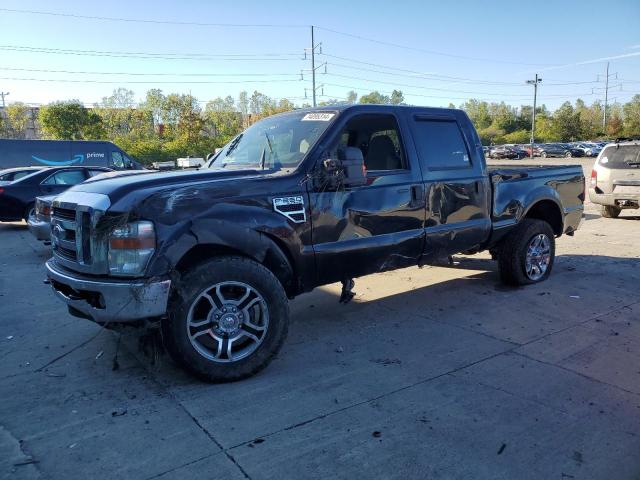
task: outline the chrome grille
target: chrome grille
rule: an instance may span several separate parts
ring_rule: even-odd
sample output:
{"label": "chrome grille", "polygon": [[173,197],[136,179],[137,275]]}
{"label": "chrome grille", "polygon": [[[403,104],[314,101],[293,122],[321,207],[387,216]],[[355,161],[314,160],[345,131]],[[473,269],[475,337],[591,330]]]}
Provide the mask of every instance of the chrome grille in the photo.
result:
{"label": "chrome grille", "polygon": [[53,207],[52,212],[53,216],[57,217],[57,218],[65,220],[74,221],[76,220],[76,214],[75,210],[63,208],[59,208]]}
{"label": "chrome grille", "polygon": [[51,216],[51,225],[53,254],[57,262],[66,268],[84,273],[100,275],[108,273],[106,240],[103,236],[97,237],[95,227],[110,206],[109,198],[105,195],[79,191],[75,192],[68,191],[55,198],[53,202]]}

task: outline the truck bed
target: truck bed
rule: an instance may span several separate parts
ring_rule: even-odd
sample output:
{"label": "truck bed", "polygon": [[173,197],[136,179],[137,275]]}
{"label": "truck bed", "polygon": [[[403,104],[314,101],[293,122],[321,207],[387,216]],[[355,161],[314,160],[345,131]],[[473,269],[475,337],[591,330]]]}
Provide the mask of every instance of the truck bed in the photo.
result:
{"label": "truck bed", "polygon": [[577,228],[581,220],[585,195],[584,173],[580,165],[560,165],[556,166],[538,165],[521,166],[513,165],[487,166],[493,189],[492,206],[492,216],[494,233],[499,236],[498,231],[517,223],[527,213],[527,209],[539,201],[555,203],[561,210],[562,218],[562,229],[557,234],[565,233],[570,234]]}

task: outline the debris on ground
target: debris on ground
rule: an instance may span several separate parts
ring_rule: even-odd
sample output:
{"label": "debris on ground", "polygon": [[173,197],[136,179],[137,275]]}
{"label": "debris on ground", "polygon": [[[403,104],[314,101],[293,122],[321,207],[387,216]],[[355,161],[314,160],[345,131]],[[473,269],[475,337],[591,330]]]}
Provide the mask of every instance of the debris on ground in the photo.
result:
{"label": "debris on ground", "polygon": [[497,455],[501,455],[504,451],[506,448],[506,443],[502,443],[502,444],[499,449],[497,453]]}
{"label": "debris on ground", "polygon": [[116,417],[123,416],[127,414],[127,409],[119,409],[112,411],[111,414],[112,417]]}

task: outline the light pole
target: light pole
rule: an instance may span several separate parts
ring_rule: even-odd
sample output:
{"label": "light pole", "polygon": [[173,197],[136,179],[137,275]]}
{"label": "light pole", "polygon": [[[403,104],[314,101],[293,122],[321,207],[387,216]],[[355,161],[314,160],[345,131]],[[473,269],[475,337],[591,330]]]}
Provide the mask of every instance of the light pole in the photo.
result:
{"label": "light pole", "polygon": [[536,116],[537,96],[537,92],[538,84],[542,82],[542,79],[538,77],[537,72],[534,80],[527,80],[526,83],[534,86],[534,96],[532,118],[532,123],[530,143],[531,143],[531,159],[534,155],[533,145],[535,141],[535,122]]}
{"label": "light pole", "polygon": [[5,96],[7,96],[11,93],[9,92],[4,92],[0,91],[0,95],[2,99],[2,107],[5,108]]}

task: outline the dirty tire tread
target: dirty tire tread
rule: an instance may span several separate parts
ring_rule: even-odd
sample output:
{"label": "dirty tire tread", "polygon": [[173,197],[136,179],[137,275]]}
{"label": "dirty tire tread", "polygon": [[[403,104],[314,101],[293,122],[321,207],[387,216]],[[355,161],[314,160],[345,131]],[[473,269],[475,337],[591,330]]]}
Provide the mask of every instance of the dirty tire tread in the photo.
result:
{"label": "dirty tire tread", "polygon": [[601,206],[601,216],[607,218],[616,218],[620,215],[621,211],[621,209],[613,206],[602,205],[604,206]]}
{"label": "dirty tire tread", "polygon": [[[498,261],[499,270],[501,281],[505,284],[513,286],[519,286],[542,282],[547,279],[551,272],[555,259],[555,236],[552,228],[546,221],[534,219],[526,218],[503,240]],[[538,233],[543,233],[547,235],[551,242],[551,260],[545,275],[540,279],[536,281],[529,279],[526,274],[524,267],[527,246],[532,237]]]}
{"label": "dirty tire tread", "polygon": [[[206,261],[181,276],[172,292],[167,317],[161,321],[161,329],[164,346],[171,357],[176,363],[201,380],[214,383],[223,383],[237,381],[255,375],[266,367],[275,357],[281,348],[287,336],[289,320],[289,309],[288,300],[283,287],[273,273],[261,264],[242,256],[221,256]],[[247,357],[232,363],[216,363],[206,359],[196,352],[189,340],[186,330],[186,319],[191,303],[205,288],[222,281],[242,281],[257,289],[266,301],[269,314],[269,329],[263,342],[256,351]]]}

